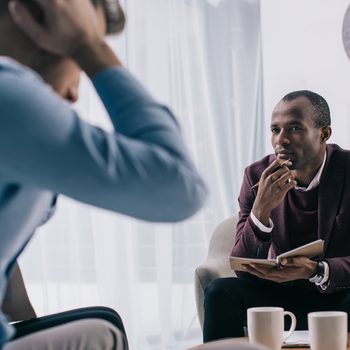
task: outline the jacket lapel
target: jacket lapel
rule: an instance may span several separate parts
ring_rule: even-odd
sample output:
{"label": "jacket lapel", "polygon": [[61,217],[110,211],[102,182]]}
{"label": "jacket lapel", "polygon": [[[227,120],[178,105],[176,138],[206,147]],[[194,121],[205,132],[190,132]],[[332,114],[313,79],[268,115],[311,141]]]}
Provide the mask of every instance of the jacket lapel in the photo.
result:
{"label": "jacket lapel", "polygon": [[325,241],[325,247],[324,252],[326,251],[334,225],[336,216],[338,213],[343,190],[344,176],[345,172],[344,167],[338,164],[336,157],[328,146],[329,152],[327,156],[327,160],[320,181],[318,203],[319,210],[318,217],[318,236]]}

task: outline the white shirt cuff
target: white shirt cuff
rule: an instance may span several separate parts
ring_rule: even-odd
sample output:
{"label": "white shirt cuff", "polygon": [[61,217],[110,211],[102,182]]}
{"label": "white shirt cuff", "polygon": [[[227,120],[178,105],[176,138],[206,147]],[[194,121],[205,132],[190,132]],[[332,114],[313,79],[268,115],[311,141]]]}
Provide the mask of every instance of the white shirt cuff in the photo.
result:
{"label": "white shirt cuff", "polygon": [[271,219],[269,217],[269,227],[266,226],[259,221],[253,213],[251,210],[250,216],[253,222],[259,229],[260,230],[264,232],[269,233],[273,230],[274,226],[274,225]]}
{"label": "white shirt cuff", "polygon": [[322,261],[322,262],[324,265],[324,276],[322,280],[318,283],[315,283],[316,285],[321,287],[321,289],[325,290],[328,286],[327,281],[328,283],[329,277],[329,266],[327,262],[326,261]]}

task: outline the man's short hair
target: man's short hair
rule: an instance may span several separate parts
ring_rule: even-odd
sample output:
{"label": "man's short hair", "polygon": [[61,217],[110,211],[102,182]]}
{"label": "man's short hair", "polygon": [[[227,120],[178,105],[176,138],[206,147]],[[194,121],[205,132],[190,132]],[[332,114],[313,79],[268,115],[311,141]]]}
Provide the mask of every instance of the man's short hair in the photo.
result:
{"label": "man's short hair", "polygon": [[[120,5],[119,0],[91,0],[91,1],[95,7],[99,4],[103,7],[106,19],[107,34],[115,34],[119,33],[124,29],[125,25],[125,15],[123,10]],[[19,0],[23,3],[28,7],[33,15],[39,22],[43,22],[43,15],[42,11],[40,7],[35,0]],[[8,12],[8,6],[9,0],[0,0],[0,15]]]}
{"label": "man's short hair", "polygon": [[311,91],[307,90],[301,90],[295,91],[289,93],[283,97],[281,101],[291,101],[299,97],[304,97],[308,99],[314,108],[314,113],[313,117],[314,123],[316,128],[320,128],[332,125],[331,124],[330,110],[327,101],[320,95]]}
{"label": "man's short hair", "polygon": [[124,12],[120,5],[119,0],[92,0],[92,2],[96,7],[99,2],[103,5],[106,20],[107,30],[107,34],[113,34],[120,33],[124,29],[126,20]]}

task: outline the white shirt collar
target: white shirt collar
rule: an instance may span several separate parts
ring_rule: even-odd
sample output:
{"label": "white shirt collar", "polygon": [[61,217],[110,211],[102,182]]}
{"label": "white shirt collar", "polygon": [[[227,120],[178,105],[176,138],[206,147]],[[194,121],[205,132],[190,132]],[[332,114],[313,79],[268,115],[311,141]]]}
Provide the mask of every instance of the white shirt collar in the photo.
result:
{"label": "white shirt collar", "polygon": [[326,160],[327,154],[327,152],[325,152],[325,154],[323,162],[316,174],[308,186],[309,187],[302,187],[296,186],[295,188],[296,190],[305,191],[303,192],[309,191],[313,189],[319,185],[321,176],[323,171]]}

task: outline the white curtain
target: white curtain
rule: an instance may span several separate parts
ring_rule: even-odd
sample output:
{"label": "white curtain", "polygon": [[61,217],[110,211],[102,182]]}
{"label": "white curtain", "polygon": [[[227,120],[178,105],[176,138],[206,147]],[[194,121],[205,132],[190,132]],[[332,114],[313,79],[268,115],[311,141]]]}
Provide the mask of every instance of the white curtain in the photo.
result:
{"label": "white curtain", "polygon": [[[181,123],[185,140],[194,160],[207,182],[210,190],[210,197],[201,212],[183,223],[172,225],[145,223],[116,214],[83,205],[63,197],[59,199],[57,212],[51,221],[39,230],[20,259],[27,286],[36,309],[40,315],[91,305],[104,305],[112,307],[120,313],[126,326],[131,349],[181,349],[201,342],[201,333],[196,314],[193,281],[194,270],[205,258],[210,237],[215,226],[226,217],[237,210],[237,198],[244,167],[264,154],[261,126],[263,120],[259,0],[124,0],[128,21],[127,29],[120,38],[110,38],[109,42],[131,71],[157,98],[171,107]],[[107,129],[111,127],[105,114],[88,81],[84,78],[81,90],[81,99],[77,107],[83,117]]]}

